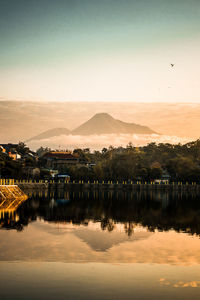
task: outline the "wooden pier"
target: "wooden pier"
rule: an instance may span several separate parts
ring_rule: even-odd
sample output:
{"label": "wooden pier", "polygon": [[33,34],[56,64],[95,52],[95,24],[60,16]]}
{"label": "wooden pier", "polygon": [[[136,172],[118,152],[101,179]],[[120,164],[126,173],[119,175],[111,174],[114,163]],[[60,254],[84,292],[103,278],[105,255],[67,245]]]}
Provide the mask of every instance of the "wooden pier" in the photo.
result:
{"label": "wooden pier", "polygon": [[23,202],[28,199],[28,196],[16,185],[0,185],[0,218],[6,214],[10,214],[9,215],[16,211],[16,210],[21,204]]}

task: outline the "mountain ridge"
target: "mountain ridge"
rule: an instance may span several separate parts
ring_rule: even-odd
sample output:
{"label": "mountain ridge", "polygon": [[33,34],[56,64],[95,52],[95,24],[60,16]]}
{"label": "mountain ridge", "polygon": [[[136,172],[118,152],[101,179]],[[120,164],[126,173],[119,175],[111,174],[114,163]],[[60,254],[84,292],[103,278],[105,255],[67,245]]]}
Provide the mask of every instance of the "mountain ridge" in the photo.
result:
{"label": "mountain ridge", "polygon": [[123,121],[113,118],[110,114],[106,113],[97,113],[90,119],[71,131],[66,128],[54,128],[43,132],[27,140],[27,142],[34,140],[48,139],[49,138],[62,135],[84,135],[82,136],[109,134],[158,134],[149,127],[133,123],[127,123]]}
{"label": "mountain ridge", "polygon": [[120,133],[128,134],[132,133],[132,134],[136,133],[137,134],[150,134],[157,133],[148,127],[133,123],[127,123],[116,119],[107,113],[97,113],[91,118],[87,121],[72,131],[72,135],[92,135],[97,134],[95,135],[106,134],[122,134]]}
{"label": "mountain ridge", "polygon": [[70,130],[69,130],[66,128],[55,128],[42,132],[42,133],[35,136],[25,141],[28,142],[34,140],[40,140],[50,138],[55,136],[66,135],[70,134]]}

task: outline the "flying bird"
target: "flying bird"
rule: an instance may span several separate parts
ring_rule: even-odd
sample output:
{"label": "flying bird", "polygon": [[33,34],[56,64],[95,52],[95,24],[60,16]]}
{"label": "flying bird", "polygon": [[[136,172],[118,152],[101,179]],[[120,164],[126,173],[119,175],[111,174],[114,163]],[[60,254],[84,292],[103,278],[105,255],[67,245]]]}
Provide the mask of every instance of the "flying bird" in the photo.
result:
{"label": "flying bird", "polygon": [[171,67],[174,67],[174,64],[171,63]]}

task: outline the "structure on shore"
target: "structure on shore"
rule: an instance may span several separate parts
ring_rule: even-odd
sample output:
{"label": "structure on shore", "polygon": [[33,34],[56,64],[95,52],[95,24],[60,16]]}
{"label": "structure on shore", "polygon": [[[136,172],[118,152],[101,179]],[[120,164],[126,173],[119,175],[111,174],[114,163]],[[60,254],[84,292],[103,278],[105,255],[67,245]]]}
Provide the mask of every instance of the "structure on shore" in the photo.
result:
{"label": "structure on shore", "polygon": [[0,185],[0,219],[1,217],[1,216],[7,213],[10,214],[14,213],[19,206],[21,205],[21,203],[28,199],[28,196],[16,185]]}

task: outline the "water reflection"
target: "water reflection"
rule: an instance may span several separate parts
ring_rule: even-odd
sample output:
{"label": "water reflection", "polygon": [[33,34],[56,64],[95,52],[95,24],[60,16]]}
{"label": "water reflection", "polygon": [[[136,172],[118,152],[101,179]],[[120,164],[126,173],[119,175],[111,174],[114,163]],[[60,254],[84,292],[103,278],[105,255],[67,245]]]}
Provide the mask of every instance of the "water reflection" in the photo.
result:
{"label": "water reflection", "polygon": [[200,295],[200,226],[200,204],[198,195],[189,193],[161,193],[101,192],[65,192],[61,191],[55,193],[31,194],[29,200],[21,204],[12,216],[7,213],[1,215],[0,248],[0,261],[1,275],[0,288],[3,299],[62,299],[96,299],[101,300],[114,299],[118,300],[145,299],[199,299]]}
{"label": "water reflection", "polygon": [[12,229],[16,229],[19,231],[23,229],[23,227],[19,218],[17,210],[27,198],[26,194],[25,196],[21,197],[14,198],[10,198],[4,199],[5,198],[0,199],[0,228]]}
{"label": "water reflection", "polygon": [[20,231],[30,223],[38,219],[50,222],[59,223],[67,223],[77,225],[82,225],[87,226],[89,222],[100,223],[101,230],[110,232],[115,231],[118,224],[122,225],[124,231],[129,237],[133,235],[135,227],[140,225],[148,229],[149,232],[160,231],[168,231],[172,229],[178,232],[185,232],[194,235],[200,235],[200,202],[199,196],[195,193],[188,193],[150,192],[126,192],[120,191],[116,192],[112,191],[94,192],[84,191],[80,192],[70,191],[57,191],[57,192],[34,194],[30,194],[30,199],[22,204],[13,214],[7,213],[0,215],[1,229],[15,229]]}

